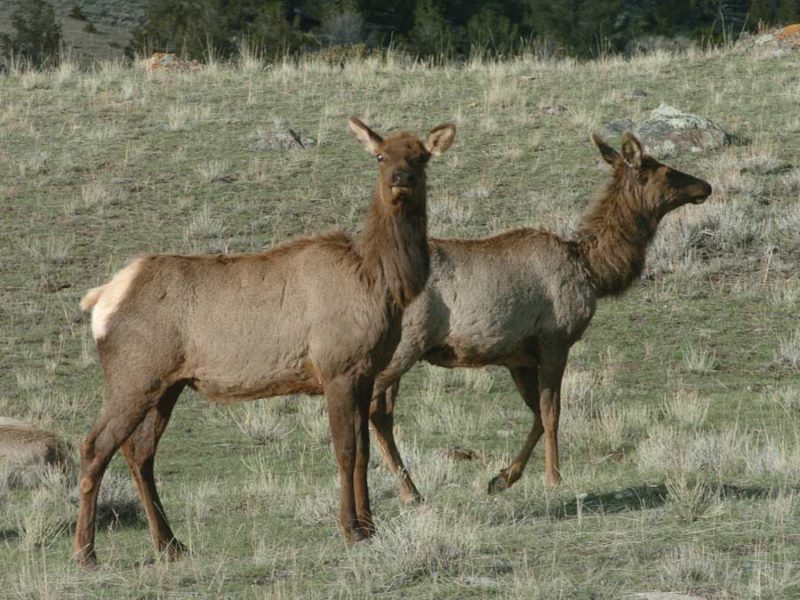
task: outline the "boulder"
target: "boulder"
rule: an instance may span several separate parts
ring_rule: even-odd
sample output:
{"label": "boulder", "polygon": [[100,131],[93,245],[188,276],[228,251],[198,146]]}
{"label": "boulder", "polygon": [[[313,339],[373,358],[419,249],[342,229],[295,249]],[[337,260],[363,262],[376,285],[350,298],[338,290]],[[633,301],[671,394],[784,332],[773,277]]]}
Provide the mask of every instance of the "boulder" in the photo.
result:
{"label": "boulder", "polygon": [[270,131],[258,131],[254,145],[254,149],[261,152],[295,150],[305,150],[317,144],[315,139],[311,137],[302,137],[292,129],[284,125],[280,119],[276,119]]}
{"label": "boulder", "polygon": [[48,466],[56,467],[66,473],[70,470],[73,464],[73,452],[69,445],[60,437],[54,433],[15,419],[0,416],[0,463],[6,463],[11,472],[23,472],[27,469]]}
{"label": "boulder", "polygon": [[608,122],[604,126],[603,133],[607,136],[613,137],[614,136],[620,135],[626,131],[632,131],[635,127],[635,122],[629,118],[624,118]]}
{"label": "boulder", "polygon": [[731,142],[731,136],[718,126],[708,119],[695,114],[683,112],[669,105],[661,104],[658,108],[654,109],[647,117],[637,123],[633,129],[634,134],[638,137],[650,154],[657,158],[666,158],[674,155],[680,151],[698,152],[716,149]]}
{"label": "boulder", "polygon": [[691,595],[675,592],[670,592],[650,591],[630,594],[623,596],[623,600],[706,600],[704,596]]}
{"label": "boulder", "polygon": [[769,57],[781,56],[796,51],[800,48],[800,24],[796,23],[779,28],[754,34],[744,32],[736,42],[735,50],[740,53],[752,53]]}
{"label": "boulder", "polygon": [[145,63],[145,70],[150,71],[183,72],[189,72],[201,69],[203,65],[196,60],[186,61],[180,58],[174,53],[155,52]]}

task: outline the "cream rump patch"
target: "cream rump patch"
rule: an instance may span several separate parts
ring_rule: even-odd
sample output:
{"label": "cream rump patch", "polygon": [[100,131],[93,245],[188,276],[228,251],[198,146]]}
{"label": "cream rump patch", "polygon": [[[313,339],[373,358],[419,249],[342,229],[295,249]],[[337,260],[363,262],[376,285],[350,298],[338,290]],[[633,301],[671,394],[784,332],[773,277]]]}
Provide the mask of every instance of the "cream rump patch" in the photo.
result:
{"label": "cream rump patch", "polygon": [[81,302],[81,307],[85,310],[92,309],[92,333],[95,340],[103,338],[107,333],[108,321],[117,309],[119,305],[126,296],[132,282],[141,269],[144,259],[140,257],[114,275],[112,279],[107,284],[89,290]]}

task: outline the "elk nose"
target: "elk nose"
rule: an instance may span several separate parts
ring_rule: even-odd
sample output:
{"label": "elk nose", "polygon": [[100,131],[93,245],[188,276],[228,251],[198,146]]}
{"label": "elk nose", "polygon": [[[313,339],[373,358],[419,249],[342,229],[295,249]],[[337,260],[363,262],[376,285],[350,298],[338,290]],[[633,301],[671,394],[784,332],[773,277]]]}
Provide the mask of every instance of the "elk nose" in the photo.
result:
{"label": "elk nose", "polygon": [[412,174],[408,171],[403,170],[393,171],[392,178],[392,186],[412,187],[414,183],[414,178]]}
{"label": "elk nose", "polygon": [[708,183],[704,181],[704,187],[703,189],[704,197],[709,197],[712,193],[712,186]]}

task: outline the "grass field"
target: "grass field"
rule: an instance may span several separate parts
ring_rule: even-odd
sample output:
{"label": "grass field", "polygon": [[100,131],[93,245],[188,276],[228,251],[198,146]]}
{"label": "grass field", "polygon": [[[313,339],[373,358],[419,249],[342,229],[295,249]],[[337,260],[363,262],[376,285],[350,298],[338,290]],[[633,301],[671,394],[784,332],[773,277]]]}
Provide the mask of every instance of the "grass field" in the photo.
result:
{"label": "grass field", "polygon": [[[429,169],[431,230],[438,236],[478,236],[521,225],[541,225],[567,234],[608,177],[587,137],[609,120],[638,117],[663,102],[709,117],[742,141],[717,152],[681,155],[666,162],[712,182],[716,192],[703,206],[688,206],[667,217],[649,254],[649,276],[622,298],[603,300],[585,338],[573,351],[565,383],[561,436],[563,484],[552,492],[542,487],[542,451],[538,447],[523,479],[503,495],[487,496],[487,481],[517,453],[532,419],[503,369],[445,371],[419,364],[403,379],[398,428],[401,450],[427,501],[405,510],[375,448],[370,483],[379,536],[349,549],[336,531],[337,477],[321,398],[286,398],[219,408],[188,392],[180,400],[160,448],[157,475],[167,515],[191,555],[176,563],[155,562],[145,522],[121,456],[104,480],[105,515],[96,540],[101,569],[83,573],[69,561],[75,512],[69,480],[46,472],[19,478],[7,468],[0,480],[0,596],[12,598],[352,597],[455,598],[620,598],[646,591],[674,591],[710,598],[787,598],[800,596],[800,326],[798,322],[800,235],[800,137],[798,57],[718,50],[579,63],[530,59],[430,69],[390,56],[331,67],[319,62],[265,66],[251,57],[234,66],[213,65],[192,74],[152,74],[107,62],[88,72],[65,66],[51,73],[19,72],[0,79],[0,414],[36,421],[63,433],[76,445],[99,412],[104,387],[87,320],[74,322],[79,297],[140,252],[257,251],[294,235],[339,227],[356,232],[369,199],[376,165],[346,132],[346,117],[356,114],[380,133],[397,127],[421,132],[449,120],[459,127],[454,147]],[[255,149],[273,130],[287,126],[318,143],[304,150],[266,152]],[[448,451],[458,445],[478,452],[476,461],[453,461]],[[552,116],[542,109],[558,103],[568,110]]]}

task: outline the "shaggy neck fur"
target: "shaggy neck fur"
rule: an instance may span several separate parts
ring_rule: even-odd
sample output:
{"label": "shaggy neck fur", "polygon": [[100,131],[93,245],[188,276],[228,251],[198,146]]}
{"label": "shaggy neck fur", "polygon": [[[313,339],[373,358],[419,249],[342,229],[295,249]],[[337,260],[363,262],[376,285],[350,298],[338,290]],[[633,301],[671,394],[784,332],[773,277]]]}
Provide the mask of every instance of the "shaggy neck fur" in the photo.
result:
{"label": "shaggy neck fur", "polygon": [[362,256],[361,275],[372,285],[386,290],[392,303],[402,310],[422,291],[428,277],[430,268],[427,239],[426,196],[424,187],[416,192],[416,197],[404,199],[395,212],[390,209],[391,202],[383,200],[384,188],[379,182],[374,191],[374,199],[359,244],[359,249]]}
{"label": "shaggy neck fur", "polygon": [[592,204],[583,216],[575,237],[577,241],[581,258],[589,273],[598,296],[617,295],[625,291],[642,272],[645,264],[646,250],[655,233],[659,216],[645,208],[642,188],[629,168],[620,163],[615,169],[614,176],[602,196]]}

